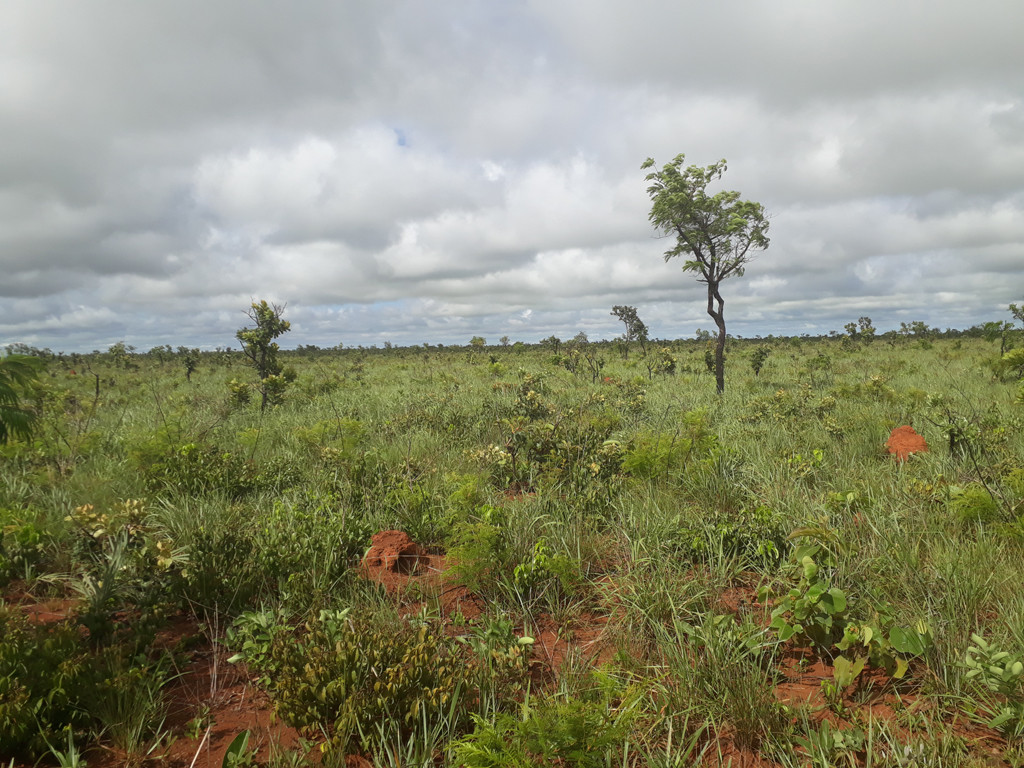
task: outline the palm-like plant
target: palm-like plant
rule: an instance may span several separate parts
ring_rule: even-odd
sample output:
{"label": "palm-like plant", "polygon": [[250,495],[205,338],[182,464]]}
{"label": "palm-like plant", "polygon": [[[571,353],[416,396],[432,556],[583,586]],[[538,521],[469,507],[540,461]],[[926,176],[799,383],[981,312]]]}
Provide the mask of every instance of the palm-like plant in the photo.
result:
{"label": "palm-like plant", "polygon": [[6,444],[11,437],[18,437],[26,440],[30,438],[37,415],[34,410],[21,405],[19,390],[28,386],[35,381],[41,362],[36,358],[19,355],[10,355],[0,359],[0,445]]}

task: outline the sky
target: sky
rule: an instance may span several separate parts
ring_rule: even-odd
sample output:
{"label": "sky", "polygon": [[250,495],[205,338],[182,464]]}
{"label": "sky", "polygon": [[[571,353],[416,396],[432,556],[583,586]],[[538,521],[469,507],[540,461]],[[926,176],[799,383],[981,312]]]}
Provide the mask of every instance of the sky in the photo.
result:
{"label": "sky", "polygon": [[156,345],[231,347],[253,299],[277,302],[293,325],[281,346],[464,343],[475,335],[533,342],[549,336],[611,338],[624,328],[610,313],[612,305],[634,305],[654,338],[682,338],[711,327],[704,286],[661,255],[670,246],[649,224],[644,159],[663,165],[682,152],[688,165],[729,161],[720,186],[762,203],[770,216],[770,247],[722,288],[729,333],[746,336],[829,332],[866,314],[881,331],[916,319],[944,329],[1010,318],[1006,305],[1024,299],[1024,4],[1017,0],[663,0],[260,0],[174,0],[5,0],[0,10],[0,341],[68,351],[102,350],[121,340],[144,351]]}

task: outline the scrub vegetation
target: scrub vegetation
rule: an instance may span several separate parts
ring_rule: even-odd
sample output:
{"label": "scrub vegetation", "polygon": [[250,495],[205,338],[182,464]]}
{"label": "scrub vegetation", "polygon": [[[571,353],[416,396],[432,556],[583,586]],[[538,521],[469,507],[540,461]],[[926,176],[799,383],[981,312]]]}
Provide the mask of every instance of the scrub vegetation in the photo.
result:
{"label": "scrub vegetation", "polygon": [[[106,765],[641,766],[1013,766],[1024,764],[1024,406],[1020,328],[941,333],[914,323],[901,333],[877,334],[868,317],[827,338],[728,339],[723,358],[731,386],[720,395],[703,340],[653,341],[619,308],[627,339],[490,345],[481,337],[462,347],[278,350],[272,340],[286,329],[279,308],[255,303],[245,351],[198,352],[186,347],[59,356],[22,347],[35,361],[6,367],[0,473],[0,753],[6,764]],[[895,461],[884,446],[893,428],[911,425],[931,447]],[[383,531],[407,534],[394,557],[363,558]]]}

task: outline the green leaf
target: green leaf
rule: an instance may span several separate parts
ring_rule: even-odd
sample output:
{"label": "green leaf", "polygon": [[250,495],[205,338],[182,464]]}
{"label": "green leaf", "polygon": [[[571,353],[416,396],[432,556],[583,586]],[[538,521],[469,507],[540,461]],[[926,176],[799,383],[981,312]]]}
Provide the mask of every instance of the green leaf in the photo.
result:
{"label": "green leaf", "polygon": [[817,576],[818,571],[818,567],[810,556],[804,556],[801,561],[801,564],[803,568],[803,574],[805,579],[810,582]]}
{"label": "green leaf", "polygon": [[841,612],[846,610],[847,604],[845,593],[837,587],[832,587],[829,591],[829,595],[831,595],[833,607],[836,612]]}
{"label": "green leaf", "polygon": [[247,750],[250,734],[249,730],[243,730],[236,735],[225,753],[222,763],[222,768],[235,768],[242,759]]}
{"label": "green leaf", "polygon": [[926,647],[923,637],[914,630],[909,630],[899,627],[894,627],[890,632],[889,639],[893,649],[899,652],[916,656],[921,654],[925,651]]}
{"label": "green leaf", "polygon": [[853,683],[863,670],[867,661],[867,657],[858,657],[855,661],[851,661],[843,656],[838,656],[834,662],[834,670],[833,675],[837,685],[842,689],[844,689]]}
{"label": "green leaf", "polygon": [[895,657],[896,668],[892,674],[893,679],[902,679],[906,673],[909,667],[909,665],[907,661],[901,657]]}

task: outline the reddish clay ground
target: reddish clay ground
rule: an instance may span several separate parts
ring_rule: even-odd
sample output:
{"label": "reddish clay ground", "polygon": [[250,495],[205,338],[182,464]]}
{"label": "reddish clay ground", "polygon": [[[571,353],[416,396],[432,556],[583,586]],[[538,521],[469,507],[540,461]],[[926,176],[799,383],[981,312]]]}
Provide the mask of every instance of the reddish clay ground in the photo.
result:
{"label": "reddish clay ground", "polygon": [[[257,762],[265,764],[275,752],[299,745],[299,734],[275,718],[272,704],[243,666],[227,664],[228,650],[202,633],[197,619],[182,614],[171,621],[157,639],[157,647],[175,649],[189,648],[180,673],[167,690],[170,706],[166,726],[177,738],[147,763],[175,768],[215,768],[221,765],[227,748],[238,733],[248,729]],[[470,621],[482,615],[485,601],[451,580],[447,558],[424,549],[400,531],[383,531],[373,536],[373,544],[360,566],[363,577],[381,584],[398,604],[403,615],[413,615],[429,602],[447,619],[457,615]],[[612,639],[617,610],[613,607],[599,614],[583,610],[560,622],[547,615],[537,616],[536,625],[526,629],[535,636],[533,671],[534,684],[540,689],[554,681],[565,663],[596,665],[609,661],[618,647]],[[779,701],[806,712],[814,724],[827,720],[838,729],[850,727],[828,707],[822,692],[822,682],[834,679],[831,663],[806,649],[791,648],[783,657],[775,694]],[[906,714],[929,706],[908,684],[897,687],[883,673],[869,669],[842,696],[842,703],[851,717],[884,720],[899,733]],[[703,765],[730,765],[734,768],[773,768],[776,764],[747,749],[737,749],[728,730],[711,735]],[[712,610],[767,619],[769,607],[757,602],[755,577],[741,575],[718,598]],[[31,595],[14,589],[7,597],[34,621],[49,624],[72,616],[76,603],[67,599],[35,600]],[[1003,765],[998,757],[1003,740],[993,731],[961,718],[950,724],[956,734],[993,758],[992,765]],[[112,768],[126,764],[124,755],[103,747],[85,755],[91,768]],[[348,768],[374,768],[365,758],[348,757]],[[614,591],[612,575],[599,579]]]}
{"label": "reddish clay ground", "polygon": [[896,461],[901,463],[907,461],[911,454],[928,451],[928,445],[923,436],[919,435],[911,426],[901,426],[892,430],[886,445],[888,451]]}

